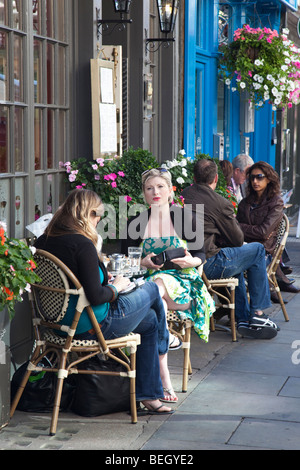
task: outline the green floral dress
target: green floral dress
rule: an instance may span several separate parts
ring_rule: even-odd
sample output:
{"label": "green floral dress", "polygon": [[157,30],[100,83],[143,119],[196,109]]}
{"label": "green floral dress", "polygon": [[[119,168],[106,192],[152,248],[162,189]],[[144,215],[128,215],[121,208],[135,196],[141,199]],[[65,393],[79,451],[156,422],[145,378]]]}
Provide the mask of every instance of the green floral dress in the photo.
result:
{"label": "green floral dress", "polygon": [[[178,304],[185,304],[191,302],[191,308],[183,311],[177,310],[177,313],[180,318],[188,318],[192,320],[194,324],[194,328],[200,338],[207,342],[209,337],[209,330],[210,318],[215,309],[214,301],[208,292],[205,285],[196,268],[186,268],[181,270],[173,269],[162,271],[148,270],[148,277],[145,279],[153,281],[159,278],[163,280],[168,293],[171,299]],[[158,254],[170,247],[176,248],[181,246],[185,248],[187,245],[185,241],[180,239],[175,235],[170,237],[154,238],[148,238],[144,240],[142,244],[143,252],[143,257],[150,253]]]}

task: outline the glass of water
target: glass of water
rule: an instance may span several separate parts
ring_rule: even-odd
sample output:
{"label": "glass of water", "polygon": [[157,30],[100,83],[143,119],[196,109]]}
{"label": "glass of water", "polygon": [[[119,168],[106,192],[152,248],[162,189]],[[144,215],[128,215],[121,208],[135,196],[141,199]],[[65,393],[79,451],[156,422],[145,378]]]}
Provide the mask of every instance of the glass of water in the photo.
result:
{"label": "glass of water", "polygon": [[132,273],[136,273],[140,271],[140,264],[142,252],[142,248],[140,247],[129,247],[128,249],[128,253],[129,263]]}

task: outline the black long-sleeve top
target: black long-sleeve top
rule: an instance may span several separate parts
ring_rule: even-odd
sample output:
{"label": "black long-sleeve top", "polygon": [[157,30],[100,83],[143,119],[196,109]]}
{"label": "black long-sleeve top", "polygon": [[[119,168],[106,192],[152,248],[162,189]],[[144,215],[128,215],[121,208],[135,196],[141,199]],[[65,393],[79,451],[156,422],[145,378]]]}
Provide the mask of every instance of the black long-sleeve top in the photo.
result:
{"label": "black long-sleeve top", "polygon": [[[95,247],[91,240],[84,236],[79,234],[67,234],[55,237],[51,236],[48,237],[44,234],[35,241],[35,247],[49,252],[61,260],[72,271],[84,288],[86,295],[91,305],[99,305],[107,302],[111,302],[114,296],[112,289],[107,286],[108,277],[106,268],[100,261]],[[104,277],[103,283],[101,285],[99,268],[103,271]]]}

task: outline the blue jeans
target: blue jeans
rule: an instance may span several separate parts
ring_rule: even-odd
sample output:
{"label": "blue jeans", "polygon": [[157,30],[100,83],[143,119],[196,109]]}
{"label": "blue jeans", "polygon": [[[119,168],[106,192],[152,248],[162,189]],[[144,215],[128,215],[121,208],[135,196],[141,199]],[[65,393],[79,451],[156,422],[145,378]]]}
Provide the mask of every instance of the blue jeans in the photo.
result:
{"label": "blue jeans", "polygon": [[[208,279],[213,279],[233,277],[239,279],[239,284],[235,291],[235,313],[237,322],[244,321],[248,321],[255,311],[265,309],[271,307],[270,296],[270,292],[266,269],[265,250],[263,245],[257,242],[253,242],[234,248],[223,248],[214,256],[208,259],[203,268]],[[247,272],[248,288],[250,296],[250,306],[248,301],[244,275],[245,270]]]}
{"label": "blue jeans", "polygon": [[[167,327],[164,307],[159,293],[158,286],[153,282],[146,282],[145,284],[129,294],[123,295],[119,295],[118,299],[110,305],[109,311],[106,317],[101,323],[101,330],[105,339],[110,340],[132,332],[141,334],[141,344],[137,347],[136,366],[136,399],[140,401],[145,400],[154,400],[164,396],[160,375],[159,360],[159,355],[167,354],[169,343],[169,333]],[[79,336],[86,339],[96,339],[95,335],[91,336],[88,332]]]}

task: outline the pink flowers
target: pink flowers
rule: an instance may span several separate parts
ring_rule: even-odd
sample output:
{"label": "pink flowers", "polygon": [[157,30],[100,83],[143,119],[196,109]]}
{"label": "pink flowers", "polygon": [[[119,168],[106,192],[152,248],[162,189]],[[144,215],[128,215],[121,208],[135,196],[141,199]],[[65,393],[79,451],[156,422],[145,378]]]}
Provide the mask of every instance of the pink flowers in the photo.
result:
{"label": "pink flowers", "polygon": [[109,181],[109,180],[113,180],[114,181],[117,177],[118,176],[114,173],[110,173],[112,174],[104,175],[104,180]]}
{"label": "pink flowers", "polygon": [[119,177],[117,176],[124,177],[125,177],[125,175],[123,171],[118,171],[118,176],[116,173],[112,173],[108,174],[103,177],[105,181],[110,181],[112,180],[111,184],[110,182],[112,188],[116,188],[117,186],[117,182],[115,180]]}

